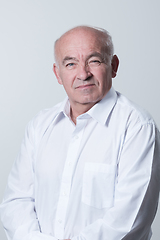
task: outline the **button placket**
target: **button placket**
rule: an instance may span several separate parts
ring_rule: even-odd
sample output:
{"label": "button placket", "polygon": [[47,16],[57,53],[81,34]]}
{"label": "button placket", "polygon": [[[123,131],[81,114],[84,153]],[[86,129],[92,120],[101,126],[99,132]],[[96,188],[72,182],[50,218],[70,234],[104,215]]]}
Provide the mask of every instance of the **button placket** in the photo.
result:
{"label": "button placket", "polygon": [[67,156],[62,177],[62,181],[60,191],[60,195],[57,208],[56,217],[57,220],[55,226],[55,235],[59,238],[64,238],[65,220],[69,198],[72,183],[72,179],[75,169],[75,167],[77,163],[78,153],[85,125],[86,121],[84,120],[85,119],[81,120],[79,124],[77,124],[76,128],[73,133],[71,141],[69,145]]}

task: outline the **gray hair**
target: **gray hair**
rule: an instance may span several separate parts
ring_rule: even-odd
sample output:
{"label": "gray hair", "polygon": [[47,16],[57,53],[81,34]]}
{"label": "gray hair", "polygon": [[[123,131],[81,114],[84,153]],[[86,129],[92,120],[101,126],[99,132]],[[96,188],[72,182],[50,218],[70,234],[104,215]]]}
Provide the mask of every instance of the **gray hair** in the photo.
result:
{"label": "gray hair", "polygon": [[98,40],[102,43],[102,47],[101,51],[103,52],[104,56],[104,62],[111,61],[114,53],[114,48],[111,35],[110,35],[108,31],[102,28],[95,27],[91,27],[86,25],[80,25],[82,26],[78,26],[71,29],[65,33],[59,38],[55,41],[54,48],[54,56],[57,66],[58,64],[56,49],[57,44],[62,37],[75,30],[81,29],[93,31],[98,34]]}

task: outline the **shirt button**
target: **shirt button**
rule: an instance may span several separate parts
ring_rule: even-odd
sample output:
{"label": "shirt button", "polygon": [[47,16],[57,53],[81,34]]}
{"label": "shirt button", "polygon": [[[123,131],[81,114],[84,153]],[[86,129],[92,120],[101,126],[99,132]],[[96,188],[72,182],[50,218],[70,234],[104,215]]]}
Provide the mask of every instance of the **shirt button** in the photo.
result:
{"label": "shirt button", "polygon": [[71,160],[69,163],[68,161],[68,165],[71,166],[72,164]]}
{"label": "shirt button", "polygon": [[63,195],[66,196],[67,196],[67,194],[64,190]]}
{"label": "shirt button", "polygon": [[60,218],[58,221],[61,225],[62,221]]}
{"label": "shirt button", "polygon": [[79,136],[77,135],[75,135],[73,139],[73,142],[77,140],[78,140]]}

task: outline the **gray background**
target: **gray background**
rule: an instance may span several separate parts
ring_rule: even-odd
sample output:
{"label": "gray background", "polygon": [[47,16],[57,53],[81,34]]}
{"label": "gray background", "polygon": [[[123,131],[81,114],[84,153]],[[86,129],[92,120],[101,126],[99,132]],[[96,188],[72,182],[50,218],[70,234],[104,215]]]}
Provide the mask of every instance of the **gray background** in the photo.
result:
{"label": "gray background", "polygon": [[[62,86],[58,85],[55,77],[52,72],[53,56],[53,42],[65,31],[77,25],[84,24],[101,27],[107,29],[112,35],[116,53],[119,57],[120,61],[120,66],[117,77],[113,82],[114,87],[129,98],[148,110],[151,114],[160,129],[159,94],[159,88],[160,42],[160,1],[156,0],[81,0],[60,0],[56,1],[52,0],[0,0],[0,89],[0,174],[1,178],[0,185],[0,201],[2,199],[9,171],[16,156],[24,133],[24,129],[28,121],[41,109],[50,107],[64,98],[65,94]],[[160,233],[159,223],[160,219],[160,212],[159,210],[153,225],[153,235],[152,240],[158,240]],[[7,240],[1,225],[0,225],[0,240]]]}

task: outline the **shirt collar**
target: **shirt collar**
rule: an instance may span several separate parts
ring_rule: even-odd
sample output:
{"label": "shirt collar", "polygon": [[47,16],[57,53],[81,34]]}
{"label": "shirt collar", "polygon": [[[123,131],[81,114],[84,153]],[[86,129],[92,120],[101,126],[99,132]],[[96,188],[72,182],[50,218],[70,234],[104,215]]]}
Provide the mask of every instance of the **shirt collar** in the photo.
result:
{"label": "shirt collar", "polygon": [[94,119],[98,122],[102,124],[103,125],[105,125],[108,118],[111,112],[117,101],[117,95],[113,87],[112,87],[103,99],[92,107],[87,113]]}
{"label": "shirt collar", "polygon": [[65,117],[70,118],[70,103],[68,97],[66,97],[62,102],[57,105],[57,109],[56,114],[55,113],[54,120],[53,119],[54,123],[56,120],[60,121],[61,119]]}
{"label": "shirt collar", "polygon": [[[78,117],[79,118],[92,118],[103,125],[105,125],[106,122],[113,108],[117,101],[117,95],[113,87],[112,87],[103,99],[92,107],[90,110],[83,114]],[[70,105],[68,97],[60,104],[58,111],[57,112],[56,118],[62,114],[67,117],[70,118]]]}

